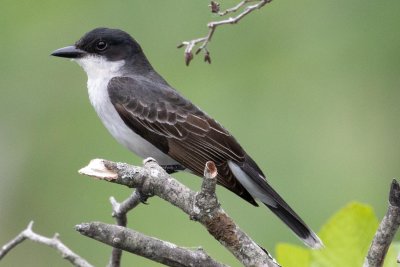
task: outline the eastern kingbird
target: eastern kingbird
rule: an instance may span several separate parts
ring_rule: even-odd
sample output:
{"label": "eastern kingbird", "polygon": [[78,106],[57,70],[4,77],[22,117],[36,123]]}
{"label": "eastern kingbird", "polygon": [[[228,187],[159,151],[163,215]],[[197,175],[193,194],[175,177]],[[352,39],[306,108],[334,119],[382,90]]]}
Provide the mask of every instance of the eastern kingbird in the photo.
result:
{"label": "eastern kingbird", "polygon": [[87,84],[90,101],[104,125],[116,140],[142,158],[152,157],[170,173],[185,170],[202,177],[206,161],[214,161],[218,170],[218,183],[253,205],[258,206],[256,199],[262,202],[302,239],[304,243],[313,248],[322,248],[322,242],[317,236],[270,185],[262,171],[231,134],[221,125],[171,87],[152,67],[139,44],[127,33],[119,29],[97,28],[87,33],[73,45],[53,51],[52,56],[69,58],[77,62],[86,71],[88,78]]}

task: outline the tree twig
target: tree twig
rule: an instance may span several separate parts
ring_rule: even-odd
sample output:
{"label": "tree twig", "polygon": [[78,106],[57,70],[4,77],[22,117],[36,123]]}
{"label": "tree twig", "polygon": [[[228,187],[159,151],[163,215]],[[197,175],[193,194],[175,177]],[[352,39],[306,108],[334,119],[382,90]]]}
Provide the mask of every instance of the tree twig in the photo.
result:
{"label": "tree twig", "polygon": [[48,238],[41,235],[35,233],[32,229],[33,221],[28,224],[27,228],[0,249],[0,260],[10,251],[25,240],[28,239],[34,242],[40,243],[46,245],[55,249],[61,254],[61,256],[75,266],[82,267],[91,267],[93,266],[80,256],[76,254],[61,242],[57,233],[52,238]]}
{"label": "tree twig", "polygon": [[[127,226],[127,213],[134,208],[139,204],[144,201],[143,197],[141,195],[139,190],[134,190],[130,197],[120,203],[116,201],[115,197],[110,197],[110,201],[113,209],[112,216],[116,219],[117,225],[125,227]],[[122,250],[118,248],[113,248],[110,259],[109,264],[110,267],[119,267],[121,264]]]}
{"label": "tree twig", "polygon": [[[240,2],[235,6],[231,8],[229,8],[224,11],[220,12],[221,11],[216,12],[218,15],[223,16],[229,13],[233,13],[238,11],[241,8],[247,4],[251,2],[257,2],[260,0],[244,0]],[[214,2],[215,5],[215,3],[214,1],[210,1],[213,3],[209,4],[212,6]]]}
{"label": "tree twig", "polygon": [[208,34],[204,37],[199,38],[188,41],[184,41],[177,47],[180,48],[185,47],[184,56],[185,54],[185,62],[188,66],[193,58],[193,50],[197,45],[198,47],[195,53],[196,55],[203,51],[204,51],[204,60],[209,63],[211,63],[211,59],[210,54],[207,48],[208,43],[211,42],[214,33],[218,26],[229,24],[235,24],[237,23],[246,16],[256,10],[261,8],[273,0],[245,0],[240,2],[235,6],[224,11],[220,12],[218,3],[212,1],[210,5],[213,13],[217,13],[221,16],[238,11],[242,7],[251,2],[259,2],[252,5],[248,5],[244,8],[242,12],[235,17],[230,17],[226,19],[218,21],[213,21],[208,23],[207,26],[209,29]]}
{"label": "tree twig", "polygon": [[381,222],[372,242],[364,263],[363,267],[378,267],[382,266],[387,252],[395,234],[400,224],[400,186],[398,182],[394,179],[393,179],[390,190],[389,197],[389,204],[387,212]]}
{"label": "tree twig", "polygon": [[244,266],[280,266],[275,260],[242,231],[220,206],[215,194],[216,176],[217,175],[214,163],[208,162],[205,169],[205,177],[203,181],[201,192],[194,192],[167,174],[152,158],[145,160],[143,168],[121,163],[117,163],[99,159],[93,160],[85,167],[78,172],[103,180],[131,187],[140,188],[142,193],[149,196],[156,195],[181,209],[193,219],[205,226],[209,233],[231,252]]}

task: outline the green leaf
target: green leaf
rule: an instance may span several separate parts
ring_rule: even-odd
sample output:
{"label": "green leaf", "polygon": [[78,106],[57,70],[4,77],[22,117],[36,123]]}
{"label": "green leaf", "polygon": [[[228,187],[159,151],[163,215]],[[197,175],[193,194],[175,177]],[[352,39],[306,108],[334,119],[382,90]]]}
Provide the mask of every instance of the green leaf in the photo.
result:
{"label": "green leaf", "polygon": [[313,260],[317,266],[330,266],[334,267],[341,266],[362,266],[366,254],[370,245],[371,241],[378,226],[378,222],[372,208],[366,205],[355,203],[351,203],[335,214],[323,227],[319,234],[325,245],[325,249],[312,251],[312,256]]}
{"label": "green leaf", "polygon": [[[280,264],[285,267],[307,267],[311,265],[311,254],[309,249],[307,249],[294,245],[286,244],[282,243],[278,245],[276,249],[277,253],[277,257],[279,264]],[[286,255],[290,255],[290,257],[286,257]]]}
{"label": "green leaf", "polygon": [[[359,203],[350,203],[332,216],[319,232],[319,236],[324,243],[325,247],[319,250],[313,250],[307,249],[297,246],[285,244],[279,244],[277,247],[277,259],[284,267],[297,266],[330,267],[345,266],[362,266],[366,255],[378,225],[378,221],[371,207],[367,205]],[[400,247],[398,244],[394,249],[393,244],[388,252],[384,267],[399,267],[396,263],[396,257]]]}
{"label": "green leaf", "polygon": [[397,263],[397,257],[400,251],[400,243],[398,242],[394,242],[396,243],[392,243],[389,249],[385,258],[384,267],[399,267],[399,263]]}

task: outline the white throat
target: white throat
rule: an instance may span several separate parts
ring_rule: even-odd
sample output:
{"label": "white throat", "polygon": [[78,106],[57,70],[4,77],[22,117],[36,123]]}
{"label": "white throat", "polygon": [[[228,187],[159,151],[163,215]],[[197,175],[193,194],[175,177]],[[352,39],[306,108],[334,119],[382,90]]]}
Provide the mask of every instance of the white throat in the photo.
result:
{"label": "white throat", "polygon": [[112,76],[114,77],[122,74],[122,67],[125,63],[125,60],[113,61],[109,61],[103,57],[97,56],[88,56],[81,58],[75,60],[85,71],[87,74],[89,79],[95,79],[102,76]]}
{"label": "white throat", "polygon": [[96,111],[99,115],[99,106],[103,99],[108,99],[107,85],[112,78],[120,76],[123,76],[122,68],[126,62],[124,60],[116,61],[109,61],[102,57],[96,56],[88,56],[83,58],[78,59],[74,60],[84,69],[87,74],[88,78],[87,84],[89,96],[89,98]]}

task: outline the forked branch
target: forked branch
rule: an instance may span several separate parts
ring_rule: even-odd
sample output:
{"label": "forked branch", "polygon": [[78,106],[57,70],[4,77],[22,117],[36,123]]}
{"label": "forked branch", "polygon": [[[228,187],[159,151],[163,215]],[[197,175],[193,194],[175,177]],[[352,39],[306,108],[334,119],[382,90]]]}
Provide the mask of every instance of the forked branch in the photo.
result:
{"label": "forked branch", "polygon": [[33,221],[31,221],[28,225],[26,229],[22,231],[22,232],[9,242],[3,246],[0,250],[0,260],[10,251],[18,245],[24,241],[28,239],[34,242],[40,243],[53,248],[59,252],[63,258],[69,261],[73,266],[82,267],[91,267],[93,266],[80,256],[76,254],[61,242],[57,233],[51,238],[45,237],[36,233],[32,231]]}
{"label": "forked branch", "polygon": [[[112,206],[113,212],[112,210],[112,215],[116,220],[118,226],[127,227],[127,213],[134,208],[139,204],[145,200],[141,195],[139,190],[134,190],[132,194],[127,199],[120,203],[116,201],[115,197],[110,197],[110,201]],[[111,257],[109,263],[109,267],[119,267],[121,264],[122,250],[114,247],[112,251]]]}
{"label": "forked branch", "polygon": [[[131,188],[140,188],[141,194],[149,197],[155,195],[167,201],[177,207],[190,216],[191,219],[199,222],[206,228],[208,232],[224,246],[245,266],[279,266],[279,264],[264,250],[253,241],[247,234],[242,231],[220,206],[215,194],[216,179],[217,173],[215,165],[211,162],[207,162],[202,187],[200,192],[194,192],[167,174],[153,159],[149,158],[144,161],[144,167],[139,167],[133,166],[123,163],[117,163],[100,159],[92,160],[89,165],[79,171],[82,174],[88,175],[99,179],[127,186]],[[114,235],[110,232],[111,239],[96,238],[96,239],[121,249],[133,252],[135,248],[129,249],[116,244],[120,244],[120,236]],[[81,229],[90,229],[95,223],[91,223],[78,226],[78,230],[85,235],[85,231]],[[114,240],[116,237],[118,242],[109,242],[106,240]],[[105,231],[104,225],[101,225],[101,231]],[[188,265],[170,265],[173,266],[190,266]]]}
{"label": "forked branch", "polygon": [[[224,16],[228,14],[237,12],[238,10],[243,9],[238,15],[234,17],[230,17],[219,21],[213,21],[208,23],[207,26],[209,28],[208,32],[206,36],[188,41],[184,41],[177,47],[180,48],[185,47],[184,56],[185,54],[185,61],[186,65],[189,65],[194,56],[193,54],[193,50],[196,46],[198,48],[195,52],[196,55],[203,51],[204,53],[204,61],[210,63],[211,63],[211,58],[207,46],[211,40],[218,26],[229,24],[236,24],[246,16],[256,10],[261,8],[273,0],[243,0],[233,7],[229,8],[224,11],[220,11],[219,3],[212,1],[210,5],[212,14],[213,12],[221,16]],[[255,4],[249,4],[253,2],[258,2]]]}

